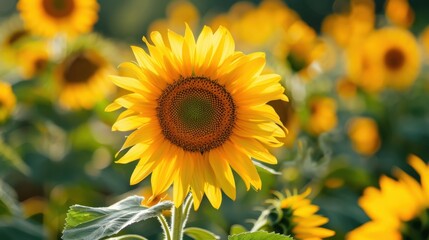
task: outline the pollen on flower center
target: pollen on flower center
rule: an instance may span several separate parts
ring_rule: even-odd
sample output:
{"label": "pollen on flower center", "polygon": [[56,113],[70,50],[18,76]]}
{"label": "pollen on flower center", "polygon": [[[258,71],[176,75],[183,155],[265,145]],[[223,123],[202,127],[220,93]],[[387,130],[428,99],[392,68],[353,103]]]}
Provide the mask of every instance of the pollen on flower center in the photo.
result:
{"label": "pollen on flower center", "polygon": [[48,15],[52,17],[59,18],[61,18],[69,16],[73,11],[75,7],[75,3],[74,0],[42,0],[42,4],[43,8]]}
{"label": "pollen on flower center", "polygon": [[405,61],[405,57],[403,52],[400,49],[396,48],[390,48],[386,53],[384,57],[384,61],[388,69],[392,70],[396,70],[400,69],[403,65]]}
{"label": "pollen on flower center", "polygon": [[161,127],[163,135],[171,142],[187,151],[203,153],[212,149],[220,146],[228,139],[232,132],[236,116],[234,103],[232,98],[225,88],[213,80],[203,77],[192,77],[182,78],[169,85],[166,88],[158,100],[157,114]]}
{"label": "pollen on flower center", "polygon": [[87,80],[91,78],[97,71],[100,67],[97,63],[84,54],[80,54],[71,59],[71,60],[66,68],[64,72],[64,78],[66,82],[71,83],[80,83],[87,82]]}

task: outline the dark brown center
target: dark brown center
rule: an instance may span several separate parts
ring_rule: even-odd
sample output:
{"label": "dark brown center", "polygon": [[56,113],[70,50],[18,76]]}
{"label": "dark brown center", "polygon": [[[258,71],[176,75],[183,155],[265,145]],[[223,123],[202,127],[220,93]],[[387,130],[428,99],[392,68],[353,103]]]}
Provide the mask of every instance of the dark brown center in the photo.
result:
{"label": "dark brown center", "polygon": [[81,53],[67,59],[65,64],[66,64],[63,77],[64,77],[65,82],[70,83],[84,83],[88,81],[98,70],[100,66],[95,60],[91,58],[91,55],[83,53]]}
{"label": "dark brown center", "polygon": [[158,100],[157,115],[165,138],[187,151],[194,152],[205,152],[220,146],[228,139],[231,134],[235,123],[236,115],[236,107],[231,96],[224,86],[219,85],[217,82],[205,77],[192,77],[184,78],[182,77],[173,83],[167,86]]}
{"label": "dark brown center", "polygon": [[45,12],[50,16],[56,18],[64,18],[70,16],[73,12],[75,8],[75,0],[42,0],[42,5]]}
{"label": "dark brown center", "polygon": [[12,45],[20,40],[25,37],[29,35],[29,32],[26,30],[22,29],[14,32],[10,35],[6,42],[7,42],[8,45]]}
{"label": "dark brown center", "polygon": [[398,70],[404,65],[405,60],[405,56],[402,50],[399,49],[394,47],[394,48],[389,49],[386,53],[384,57],[384,62],[388,69],[393,71]]}

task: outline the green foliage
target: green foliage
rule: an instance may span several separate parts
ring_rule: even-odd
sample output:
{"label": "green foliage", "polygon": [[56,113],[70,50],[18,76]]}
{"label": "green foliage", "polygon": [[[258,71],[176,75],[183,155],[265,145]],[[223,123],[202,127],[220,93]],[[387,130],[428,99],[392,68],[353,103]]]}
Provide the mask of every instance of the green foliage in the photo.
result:
{"label": "green foliage", "polygon": [[232,225],[230,231],[230,235],[234,235],[246,232],[249,231],[246,228],[241,225],[237,224],[233,224],[235,225]]}
{"label": "green foliage", "polygon": [[195,227],[191,227],[184,229],[184,234],[196,240],[202,239],[207,240],[213,240],[220,239],[220,237],[211,232],[207,230]]}
{"label": "green foliage", "polygon": [[21,158],[15,151],[12,147],[7,144],[1,139],[0,140],[0,174],[7,172],[10,168],[15,169],[21,172],[22,173],[27,174],[31,171],[30,170],[26,164],[25,164]]}
{"label": "green foliage", "polygon": [[8,185],[2,181],[0,179],[0,217],[9,216],[16,216],[21,215],[21,210],[19,206],[19,204],[16,199],[16,195],[13,189]]}
{"label": "green foliage", "polygon": [[66,240],[78,239],[85,240],[91,240],[98,239],[118,233],[119,231],[132,224],[151,218],[155,217],[162,213],[163,210],[171,209],[174,203],[167,201],[161,202],[150,208],[148,208],[141,206],[142,197],[136,196],[131,196],[108,207],[97,207],[99,208],[76,205],[71,206],[66,219],[66,224],[64,229],[62,238]]}
{"label": "green foliage", "polygon": [[270,233],[262,231],[257,231],[259,232],[246,232],[234,235],[228,237],[228,240],[257,240],[261,239],[268,240],[294,240],[291,237],[274,233]]}

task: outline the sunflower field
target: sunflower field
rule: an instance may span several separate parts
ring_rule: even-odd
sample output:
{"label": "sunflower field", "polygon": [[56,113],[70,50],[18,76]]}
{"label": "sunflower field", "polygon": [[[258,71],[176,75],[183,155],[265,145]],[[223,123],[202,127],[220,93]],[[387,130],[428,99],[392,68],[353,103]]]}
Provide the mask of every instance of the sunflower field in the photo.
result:
{"label": "sunflower field", "polygon": [[240,240],[429,240],[429,2],[424,0],[218,0],[0,0],[0,240],[37,240],[41,239],[88,240],[104,239],[117,240],[210,240],[217,239]]}

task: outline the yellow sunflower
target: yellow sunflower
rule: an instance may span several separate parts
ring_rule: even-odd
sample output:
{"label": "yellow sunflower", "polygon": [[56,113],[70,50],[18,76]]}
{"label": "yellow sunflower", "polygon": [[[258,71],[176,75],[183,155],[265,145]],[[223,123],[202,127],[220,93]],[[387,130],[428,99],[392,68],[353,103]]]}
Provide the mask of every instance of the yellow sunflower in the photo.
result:
{"label": "yellow sunflower", "polygon": [[388,0],[386,3],[385,10],[387,18],[395,25],[407,28],[411,26],[414,20],[414,12],[409,4],[408,0]]}
{"label": "yellow sunflower", "polygon": [[348,134],[352,143],[353,149],[357,152],[364,155],[372,155],[379,149],[380,145],[380,139],[378,131],[378,127],[376,122],[370,118],[361,117],[357,117],[350,120],[348,127]]}
{"label": "yellow sunflower", "polygon": [[17,7],[27,28],[36,34],[44,36],[51,37],[59,33],[63,33],[69,36],[74,36],[91,31],[94,24],[98,18],[98,14],[97,14],[99,6],[96,0],[20,0],[17,5]]}
{"label": "yellow sunflower", "polygon": [[16,98],[13,92],[11,87],[8,83],[2,82],[0,82],[0,123],[4,122],[10,115],[14,109],[16,104]]}
{"label": "yellow sunflower", "polygon": [[18,64],[21,69],[21,74],[24,79],[29,79],[39,74],[44,70],[50,59],[50,55],[48,49],[47,43],[39,41],[40,42],[35,42],[29,43],[22,47],[18,53]]}
{"label": "yellow sunflower", "polygon": [[374,29],[375,21],[375,4],[373,0],[350,0],[350,6],[349,11],[345,12],[338,13],[330,15],[325,18],[322,23],[322,32],[332,38],[338,45],[342,47],[346,47],[351,44],[360,42]]}
{"label": "yellow sunflower", "polygon": [[412,34],[406,30],[398,28],[383,28],[372,33],[367,39],[363,46],[355,46],[349,49],[348,62],[348,72],[350,79],[368,91],[380,91],[383,87],[388,86],[400,90],[404,90],[410,87],[420,72],[420,59],[419,48],[416,40]]}
{"label": "yellow sunflower", "polygon": [[112,92],[114,86],[107,78],[108,75],[114,73],[114,69],[105,57],[100,52],[95,49],[82,49],[68,54],[57,67],[54,75],[56,87],[58,90],[59,102],[62,107],[73,109],[90,109],[99,101],[105,98],[108,94]]}
{"label": "yellow sunflower", "polygon": [[290,236],[297,240],[319,240],[336,235],[334,231],[321,227],[329,221],[329,219],[315,213],[319,210],[319,207],[312,204],[310,199],[306,198],[311,194],[311,190],[309,187],[305,192],[300,194],[296,191],[293,193],[286,191],[286,197],[279,193],[276,194],[279,199],[273,199],[268,201],[273,205],[272,209],[263,212],[261,216],[255,224],[257,230],[264,230],[271,231]]}
{"label": "yellow sunflower", "polygon": [[132,47],[137,63],[127,62],[120,65],[121,71],[125,76],[112,76],[113,82],[120,87],[128,90],[133,93],[117,98],[105,111],[113,111],[123,107],[127,109],[119,116],[112,129],[116,131],[133,131],[127,138],[122,148],[130,150],[116,162],[125,163],[139,160],[130,180],[130,184],[137,184],[152,173],[151,182],[154,196],[166,191],[173,184],[173,198],[176,206],[180,206],[188,192],[192,192],[195,210],[199,207],[204,193],[215,208],[219,208],[222,200],[221,189],[233,200],[236,196],[235,182],[231,168],[237,172],[245,182],[247,189],[252,186],[256,189],[261,189],[261,180],[251,158],[272,164],[277,162],[276,158],[266,150],[266,146],[277,147],[283,144],[276,139],[285,137],[285,129],[273,108],[265,103],[278,98],[287,101],[283,87],[279,84],[280,76],[276,74],[261,74],[265,65],[265,57],[263,53],[255,53],[247,55],[235,51],[233,39],[227,29],[221,27],[214,33],[206,25],[196,41],[190,29],[187,25],[184,36],[179,35],[172,31],[168,31],[168,39],[163,39],[159,32],[151,32],[152,45],[147,39],[143,38],[149,50],[149,54],[139,47]]}
{"label": "yellow sunflower", "polygon": [[179,33],[184,33],[184,21],[192,28],[190,29],[195,29],[198,25],[200,17],[199,11],[192,3],[185,0],[180,0],[178,1],[173,1],[168,5],[167,10],[167,15],[165,19],[159,19],[154,21],[150,24],[148,32],[159,31],[165,39],[167,36],[168,29],[172,30]]}
{"label": "yellow sunflower", "polygon": [[338,121],[336,113],[337,106],[335,100],[331,98],[327,97],[316,97],[311,100],[310,105],[310,115],[308,125],[308,129],[311,133],[317,135],[329,131],[335,127],[336,127]]}
{"label": "yellow sunflower", "polygon": [[408,163],[413,167],[420,176],[420,183],[409,175],[400,170],[396,172],[398,181],[385,176],[380,177],[380,185],[379,189],[372,187],[365,189],[363,195],[359,200],[359,204],[372,220],[350,232],[347,236],[347,240],[370,240],[387,239],[391,240],[426,239],[429,235],[429,165],[416,156],[412,155],[408,159]]}
{"label": "yellow sunflower", "polygon": [[1,60],[0,68],[12,68],[16,67],[18,63],[18,59],[19,51],[22,47],[22,46],[27,44],[27,42],[31,41],[32,37],[29,31],[24,28],[22,22],[18,16],[13,16],[1,23],[0,28],[0,62]]}

